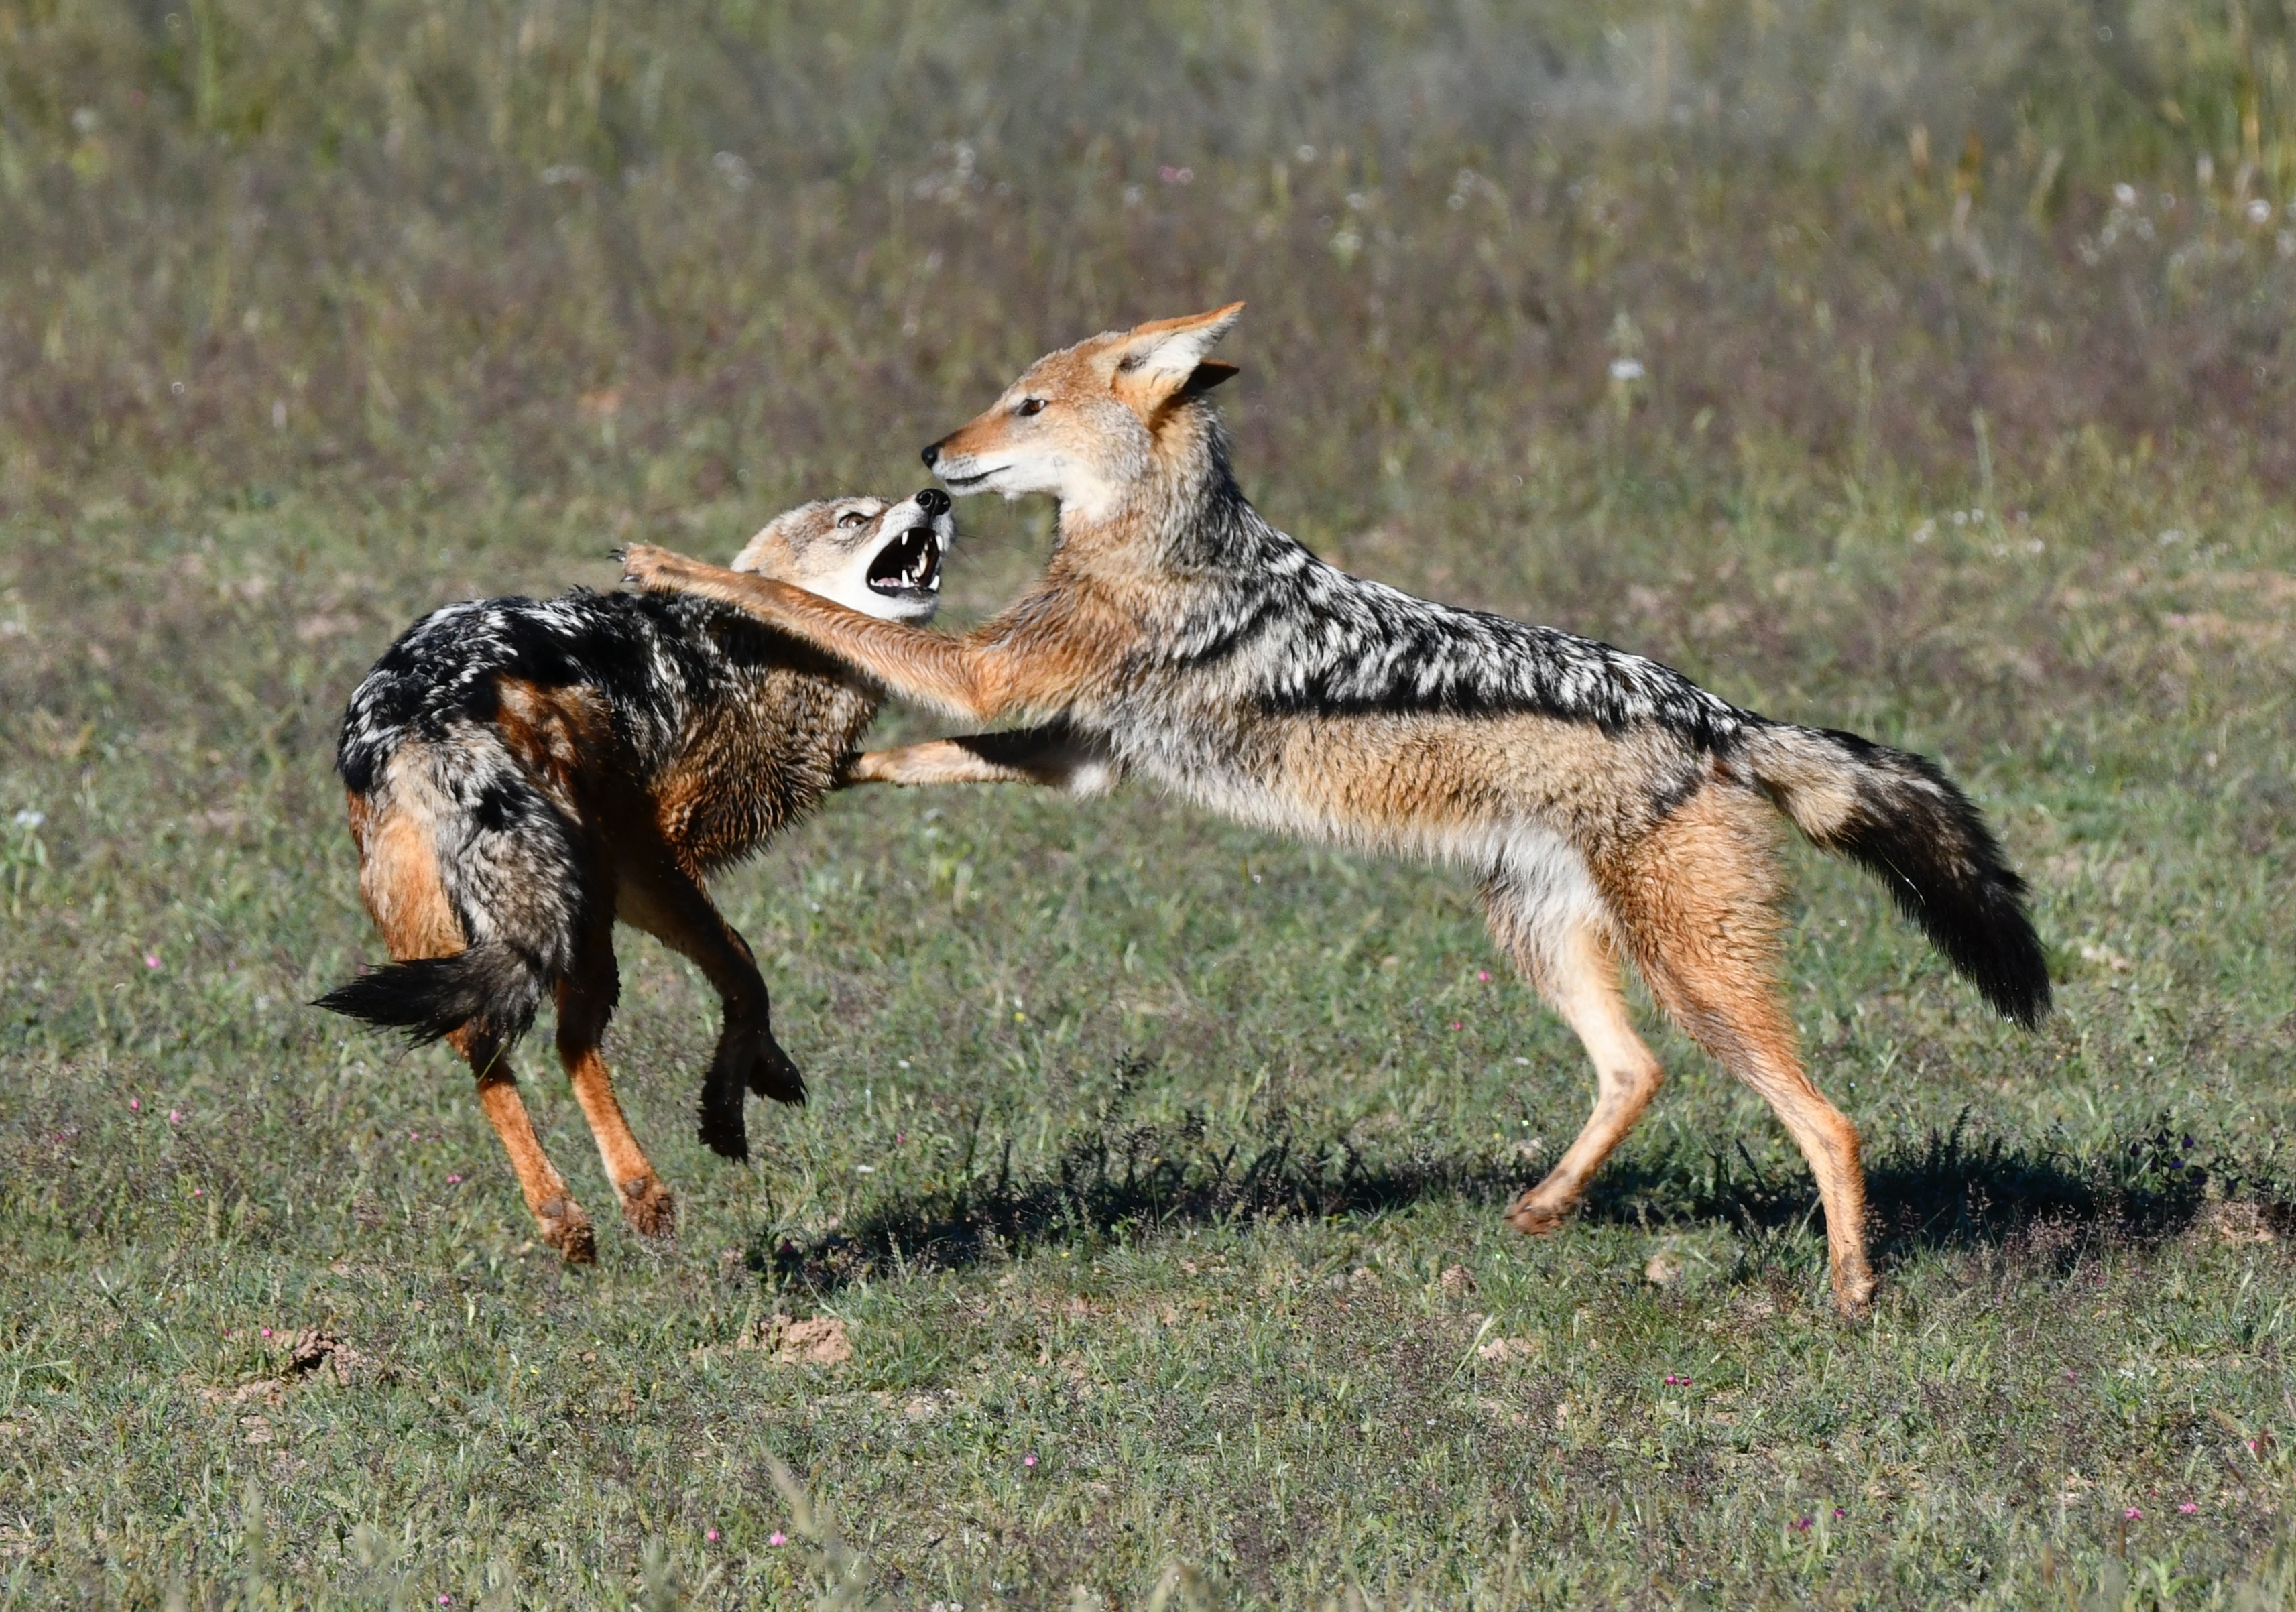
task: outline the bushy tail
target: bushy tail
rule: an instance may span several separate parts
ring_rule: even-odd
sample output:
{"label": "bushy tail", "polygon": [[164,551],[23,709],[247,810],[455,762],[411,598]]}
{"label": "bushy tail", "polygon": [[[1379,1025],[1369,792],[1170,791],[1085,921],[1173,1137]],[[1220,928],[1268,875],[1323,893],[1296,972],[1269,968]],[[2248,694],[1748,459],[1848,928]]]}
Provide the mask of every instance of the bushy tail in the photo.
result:
{"label": "bushy tail", "polygon": [[1808,838],[1823,848],[1849,856],[1883,878],[1900,909],[2001,1014],[2030,1028],[2048,1012],[2052,994],[2043,950],[2027,910],[2024,885],[1975,806],[1932,762],[1840,731],[1767,724],[1744,734],[1740,755],[1760,786]]}
{"label": "bushy tail", "polygon": [[476,1039],[501,1050],[515,1043],[529,1027],[550,981],[535,959],[504,943],[488,943],[448,957],[399,961],[362,975],[329,992],[315,1004],[381,1027],[402,1030],[414,1045],[435,1042],[468,1025]]}
{"label": "bushy tail", "polygon": [[[570,972],[585,919],[586,890],[572,826],[485,724],[459,724],[439,741],[404,741],[395,747],[367,798],[370,823],[397,818],[397,832],[369,829],[364,880],[442,891],[467,948],[455,955],[398,961],[342,984],[315,1004],[406,1035],[418,1045],[469,1027],[474,1056],[506,1049],[526,1033],[545,994]],[[428,865],[379,865],[372,859],[394,857]]]}

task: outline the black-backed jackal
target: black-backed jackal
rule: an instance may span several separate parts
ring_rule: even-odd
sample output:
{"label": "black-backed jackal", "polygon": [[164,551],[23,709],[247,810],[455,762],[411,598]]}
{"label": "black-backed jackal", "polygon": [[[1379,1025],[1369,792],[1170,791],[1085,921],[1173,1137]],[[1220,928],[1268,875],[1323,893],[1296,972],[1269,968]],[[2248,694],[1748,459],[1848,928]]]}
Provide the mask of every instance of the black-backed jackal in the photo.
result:
{"label": "black-backed jackal", "polygon": [[[318,1004],[425,1041],[445,1037],[465,1057],[544,1238],[571,1261],[595,1257],[593,1227],[539,1145],[507,1059],[547,992],[557,999],[557,1047],[626,1216],[644,1234],[673,1231],[674,1202],[627,1128],[599,1049],[619,989],[611,932],[619,917],[693,961],[722,998],[726,1022],[701,1097],[700,1139],[724,1157],[746,1158],[744,1093],[802,1102],[804,1080],[772,1035],[767,993],[747,945],[709,902],[703,880],[817,807],[878,710],[882,692],[865,674],[734,610],[698,598],[580,591],[553,600],[502,599],[451,605],[422,618],[393,644],[351,696],[337,756],[360,859],[359,891],[395,962],[343,984]],[[855,496],[810,503],[780,515],[751,540],[734,563],[892,624],[928,621],[938,604],[941,561],[955,531],[947,494],[931,487],[903,502]]]}
{"label": "black-backed jackal", "polygon": [[2000,1012],[2030,1026],[2047,1011],[2050,986],[2019,880],[1972,804],[1929,761],[1847,733],[1782,724],[1730,706],[1662,665],[1555,630],[1430,602],[1337,570],[1264,520],[1238,490],[1209,391],[1234,371],[1207,355],[1242,305],[1093,338],[1037,361],[988,411],[925,451],[925,462],[956,492],[1048,493],[1059,501],[1059,541],[1040,582],[993,619],[957,637],[876,620],[793,586],[729,573],[648,547],[625,556],[631,580],[733,603],[859,667],[897,695],[980,723],[1024,716],[1046,726],[864,757],[855,776],[895,783],[1021,779],[1085,789],[1128,770],[1239,820],[1345,845],[1439,855],[1477,874],[1493,932],[1522,973],[1579,1035],[1595,1067],[1599,1096],[1583,1132],[1508,1217],[1526,1232],[1554,1230],[1654,1095],[1661,1072],[1628,1019],[1619,969],[1630,960],[1669,1015],[1771,1104],[1812,1166],[1825,1212],[1835,1302],[1846,1314],[1865,1313],[1873,1289],[1857,1133],[1805,1074],[1778,985],[1775,809],[1820,846],[1852,857],[1884,879],[1901,907]]}

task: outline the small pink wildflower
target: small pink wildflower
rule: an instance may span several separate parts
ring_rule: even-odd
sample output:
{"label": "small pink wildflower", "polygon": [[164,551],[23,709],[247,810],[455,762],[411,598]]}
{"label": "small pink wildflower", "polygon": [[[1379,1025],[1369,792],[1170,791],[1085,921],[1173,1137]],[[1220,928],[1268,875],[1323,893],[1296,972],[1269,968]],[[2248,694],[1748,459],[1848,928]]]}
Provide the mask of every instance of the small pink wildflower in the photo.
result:
{"label": "small pink wildflower", "polygon": [[1480,983],[1488,983],[1492,977],[1488,970],[1479,970],[1476,978]]}
{"label": "small pink wildflower", "polygon": [[2177,1512],[2182,1515],[2193,1515],[2198,1513],[2199,1508],[2196,1503],[2189,1502],[2178,1502]]}
{"label": "small pink wildflower", "polygon": [[705,1538],[709,1542],[717,1542],[720,1538],[720,1531],[715,1527],[711,1527],[706,1530]]}
{"label": "small pink wildflower", "polygon": [[143,960],[147,970],[158,970],[161,965],[161,960],[156,953],[147,953]]}
{"label": "small pink wildflower", "polygon": [[1814,1518],[1805,1516],[1796,1519],[1792,1525],[1796,1531],[1806,1532],[1812,1526]]}
{"label": "small pink wildflower", "polygon": [[259,1329],[259,1336],[267,1339],[273,1336],[273,1330],[266,1326]]}
{"label": "small pink wildflower", "polygon": [[438,1604],[442,1607],[452,1605],[453,1596],[449,1593],[442,1592],[438,1597]]}
{"label": "small pink wildflower", "polygon": [[1024,1467],[1032,1469],[1037,1465],[1038,1461],[1037,1456],[1032,1452],[1025,1455],[1023,1463]]}
{"label": "small pink wildflower", "polygon": [[1839,1505],[1833,1509],[1833,1517],[1836,1521],[1845,1518],[1847,1515],[1846,1510]]}
{"label": "small pink wildflower", "polygon": [[183,1118],[182,1111],[178,1109],[170,1109],[168,1116],[168,1123],[173,1124],[179,1124]]}
{"label": "small pink wildflower", "polygon": [[2141,1509],[2133,1505],[2126,1508],[2123,1514],[2124,1520],[2135,1521],[2142,1519],[2144,1514]]}
{"label": "small pink wildflower", "polygon": [[1451,1020],[1447,1028],[1454,1032],[1460,1031],[1463,1027],[1463,1021],[1457,1020]]}
{"label": "small pink wildflower", "polygon": [[192,1196],[195,1198],[203,1197],[203,1189],[194,1187],[192,1191]]}
{"label": "small pink wildflower", "polygon": [[451,1174],[446,1178],[447,1184],[452,1185],[460,1184],[463,1181],[463,1176],[458,1174]]}
{"label": "small pink wildflower", "polygon": [[777,1530],[769,1535],[767,1542],[768,1546],[772,1548],[779,1548],[786,1544],[787,1541],[784,1534]]}
{"label": "small pink wildflower", "polygon": [[140,1098],[131,1097],[128,1105],[132,1111],[140,1111]]}
{"label": "small pink wildflower", "polygon": [[1685,1375],[1669,1373],[1663,1378],[1663,1386],[1673,1387],[1692,1387],[1692,1379]]}

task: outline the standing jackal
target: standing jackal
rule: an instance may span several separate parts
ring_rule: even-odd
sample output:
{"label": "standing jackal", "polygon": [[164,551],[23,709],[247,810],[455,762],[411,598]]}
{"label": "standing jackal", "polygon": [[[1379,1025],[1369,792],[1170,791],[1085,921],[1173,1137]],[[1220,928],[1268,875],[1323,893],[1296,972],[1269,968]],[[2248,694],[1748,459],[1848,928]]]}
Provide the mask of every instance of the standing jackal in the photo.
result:
{"label": "standing jackal", "polygon": [[925,462],[956,492],[1048,493],[1059,501],[1059,541],[1039,584],[991,620],[958,637],[877,621],[800,590],[639,547],[625,557],[631,580],[731,602],[863,668],[895,694],[979,722],[1025,715],[1048,726],[864,757],[855,776],[898,783],[1020,778],[1082,789],[1127,769],[1244,822],[1358,847],[1414,852],[1464,863],[1478,875],[1494,936],[1586,1044],[1599,1081],[1593,1117],[1546,1178],[1513,1205],[1508,1219],[1525,1232],[1552,1232],[1652,1098],[1661,1073],[1630,1023],[1619,981],[1622,958],[1637,967],[1667,1012],[1773,1107],[1812,1166],[1825,1211],[1835,1302],[1845,1314],[1863,1313],[1872,1293],[1857,1133],[1805,1074],[1779,991],[1774,807],[1816,843],[1865,864],[1997,1010],[2029,1026],[2046,1011],[2050,988],[2020,881],[1972,803],[1930,762],[1848,733],[1784,724],[1733,707],[1663,666],[1563,632],[1421,600],[1328,566],[1258,515],[1233,480],[1225,434],[1205,394],[1234,370],[1206,356],[1240,306],[1093,338],[1038,360],[983,414],[924,451]]}
{"label": "standing jackal", "polygon": [[[540,1147],[507,1060],[545,994],[557,999],[557,1047],[626,1216],[641,1233],[666,1236],[674,1227],[674,1202],[628,1129],[599,1049],[619,991],[611,933],[619,917],[694,961],[723,1000],[726,1022],[701,1097],[700,1140],[726,1158],[745,1158],[744,1092],[801,1103],[806,1084],[771,1033],[768,994],[748,945],[709,902],[703,880],[816,808],[880,708],[882,689],[798,639],[704,600],[580,591],[554,600],[499,599],[447,606],[414,624],[386,653],[351,696],[338,754],[360,861],[359,891],[395,961],[340,986],[317,1004],[426,1041],[445,1038],[464,1055],[544,1238],[571,1261],[594,1257],[593,1226]],[[890,621],[928,621],[938,604],[941,561],[954,532],[947,494],[931,487],[900,503],[856,496],[808,503],[775,518],[734,561]]]}

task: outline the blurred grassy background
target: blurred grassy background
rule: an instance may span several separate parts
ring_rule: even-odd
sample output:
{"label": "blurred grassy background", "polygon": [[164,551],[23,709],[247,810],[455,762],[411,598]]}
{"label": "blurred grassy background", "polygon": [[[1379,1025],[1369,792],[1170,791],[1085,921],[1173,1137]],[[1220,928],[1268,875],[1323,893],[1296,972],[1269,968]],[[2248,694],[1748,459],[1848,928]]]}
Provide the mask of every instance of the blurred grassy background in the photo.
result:
{"label": "blurred grassy background", "polygon": [[[2269,4],[955,4],[0,0],[0,1605],[437,1601],[786,1603],[809,1582],[767,1462],[795,1465],[898,1605],[1139,1604],[1174,1559],[1241,1604],[1623,1605],[2223,1605],[2284,1603],[2295,1409],[2287,1388],[2296,651],[2290,290],[2296,266],[2296,13]],[[797,497],[920,483],[914,454],[1055,342],[1242,296],[1227,406],[1245,486],[1275,520],[1354,569],[1658,654],[1742,703],[1939,752],[1985,800],[2036,886],[2064,1010],[2038,1037],[1993,1026],[1858,878],[1803,857],[1791,972],[1818,1076],[1868,1131],[1888,1288],[1868,1333],[1826,1318],[1806,1176],[1762,1111],[1669,1037],[1669,1091],[1570,1231],[1534,1245],[1495,1223],[1585,1111],[1581,1055],[1501,974],[1457,879],[1277,844],[1130,792],[1088,811],[1013,795],[855,796],[724,885],[818,1095],[803,1115],[755,1115],[756,1168],[716,1166],[688,1135],[713,1007],[691,971],[633,937],[612,1058],[685,1215],[681,1249],[657,1258],[609,1225],[603,1268],[570,1280],[534,1256],[513,1188],[450,1060],[398,1057],[299,1005],[373,954],[328,761],[343,697],[392,632],[442,598],[609,581],[608,549],[637,535],[717,556]],[[1043,556],[1048,511],[972,503],[951,585],[957,620],[1006,598]],[[555,1156],[602,1210],[578,1120],[549,1072],[528,1081]],[[774,1365],[775,1312],[840,1319],[853,1362]],[[327,1329],[359,1363],[304,1380],[286,1343]]]}
{"label": "blurred grassy background", "polygon": [[[2023,468],[2092,426],[2116,446],[2188,438],[2276,482],[2289,476],[2291,378],[2282,359],[2296,143],[2288,15],[2276,4],[1716,4],[1012,6],[668,3],[10,3],[0,12],[0,176],[12,245],[0,280],[8,506],[83,503],[99,489],[137,507],[322,476],[374,497],[591,496],[658,514],[853,471],[857,417],[912,436],[932,429],[1054,338],[1163,307],[1249,297],[1261,401],[1283,404],[1253,435],[1260,465],[1422,419],[1523,438],[1600,432],[1610,358],[1643,360],[1628,441],[1720,445],[1775,434],[1828,469],[1893,463],[1975,487],[1979,410],[1997,465]],[[1351,519],[1372,477],[1420,487],[1447,467],[1391,451],[1324,485],[1318,516]]]}

